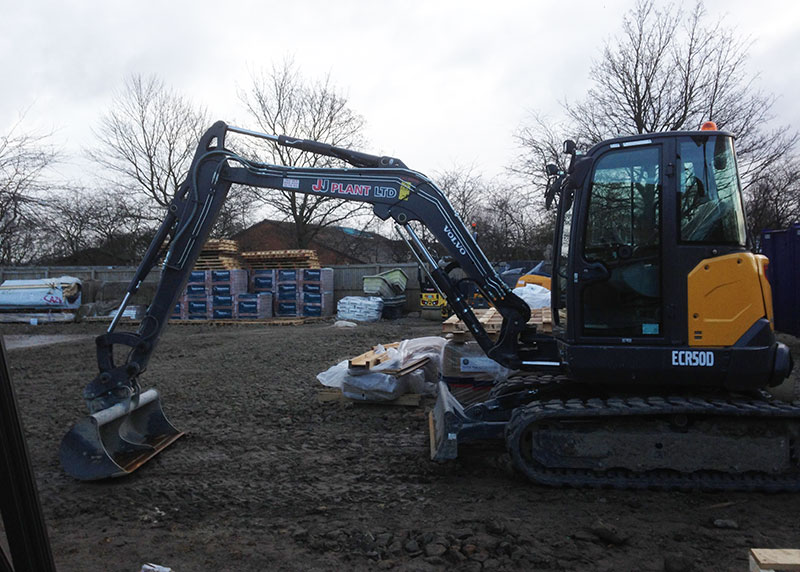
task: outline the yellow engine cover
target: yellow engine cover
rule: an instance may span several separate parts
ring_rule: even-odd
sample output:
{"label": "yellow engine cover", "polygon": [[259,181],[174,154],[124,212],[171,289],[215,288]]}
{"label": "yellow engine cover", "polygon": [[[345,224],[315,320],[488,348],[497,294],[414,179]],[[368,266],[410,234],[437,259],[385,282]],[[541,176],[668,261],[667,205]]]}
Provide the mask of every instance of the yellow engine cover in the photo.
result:
{"label": "yellow engine cover", "polygon": [[762,284],[769,288],[764,275],[765,261],[751,253],[736,253],[701,261],[688,275],[688,338],[690,346],[722,347],[734,345],[756,321],[766,316],[771,318],[771,308],[767,309]]}
{"label": "yellow engine cover", "polygon": [[519,278],[516,284],[516,287],[523,287],[527,284],[532,284],[539,285],[548,289],[551,290],[551,278],[549,277],[539,275],[527,274],[529,275],[524,275]]}

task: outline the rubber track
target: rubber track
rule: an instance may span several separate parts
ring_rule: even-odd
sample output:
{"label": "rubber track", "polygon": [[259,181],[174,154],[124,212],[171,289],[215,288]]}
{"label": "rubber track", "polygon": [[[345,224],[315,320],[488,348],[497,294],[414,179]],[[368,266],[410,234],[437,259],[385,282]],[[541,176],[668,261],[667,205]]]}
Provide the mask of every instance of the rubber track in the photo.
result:
{"label": "rubber track", "polygon": [[[632,489],[687,490],[793,492],[800,491],[800,468],[791,474],[779,476],[755,472],[736,474],[713,471],[699,471],[688,473],[661,469],[643,472],[619,469],[602,472],[583,469],[552,469],[528,464],[521,455],[520,442],[525,430],[530,424],[545,420],[582,419],[683,414],[759,418],[765,419],[794,418],[800,421],[800,406],[781,402],[773,402],[756,399],[709,399],[694,397],[634,397],[628,398],[551,400],[533,402],[516,410],[506,428],[506,443],[515,467],[532,480],[539,483],[558,486],[584,486]],[[792,451],[793,459],[798,451]]]}

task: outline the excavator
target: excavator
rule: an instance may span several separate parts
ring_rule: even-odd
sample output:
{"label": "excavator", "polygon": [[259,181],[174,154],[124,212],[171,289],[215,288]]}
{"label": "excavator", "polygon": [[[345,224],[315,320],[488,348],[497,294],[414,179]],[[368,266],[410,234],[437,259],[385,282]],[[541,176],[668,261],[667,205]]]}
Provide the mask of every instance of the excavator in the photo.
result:
{"label": "excavator", "polygon": [[[604,141],[581,153],[572,141],[564,142],[570,165],[563,171],[548,165],[547,207],[557,208],[551,291],[554,332],[545,334],[529,323],[531,309],[499,277],[466,226],[435,182],[393,157],[371,155],[314,141],[261,133],[217,122],[201,137],[188,174],[179,187],[108,331],[96,339],[99,372],[82,392],[91,415],[77,422],[63,438],[59,455],[66,473],[85,481],[129,474],[182,435],[165,417],[156,389],[142,391],[139,381],[232,184],[370,203],[377,218],[394,221],[423,269],[488,357],[517,374],[495,384],[483,400],[464,406],[441,380],[431,419],[432,458],[439,460],[456,458],[459,446],[481,440],[504,440],[514,467],[534,482],[555,485],[637,488],[785,491],[800,490],[800,406],[774,400],[766,390],[788,377],[793,366],[789,349],[774,336],[770,287],[764,275],[768,260],[747,250],[744,212],[733,135],[706,123],[700,130],[626,136]],[[339,159],[351,167],[311,168],[273,165],[246,158],[225,144],[235,137],[245,137]],[[136,332],[116,331],[120,316],[148,273],[161,263],[158,287]],[[489,335],[462,294],[461,281],[470,281],[503,318],[498,335]],[[446,269],[418,237],[418,225],[426,227],[450,255]],[[115,346],[128,352],[120,364],[114,360]],[[458,265],[458,281],[447,272]]]}

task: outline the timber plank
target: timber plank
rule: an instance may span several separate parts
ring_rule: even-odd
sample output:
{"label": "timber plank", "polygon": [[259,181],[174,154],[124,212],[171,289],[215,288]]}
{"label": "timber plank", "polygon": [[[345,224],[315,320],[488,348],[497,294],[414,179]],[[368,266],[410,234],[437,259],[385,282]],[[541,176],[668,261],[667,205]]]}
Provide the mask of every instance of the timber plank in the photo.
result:
{"label": "timber plank", "polygon": [[800,550],[796,549],[768,549],[754,548],[750,550],[750,569],[755,572],[764,572],[772,570],[789,571],[800,571]]}

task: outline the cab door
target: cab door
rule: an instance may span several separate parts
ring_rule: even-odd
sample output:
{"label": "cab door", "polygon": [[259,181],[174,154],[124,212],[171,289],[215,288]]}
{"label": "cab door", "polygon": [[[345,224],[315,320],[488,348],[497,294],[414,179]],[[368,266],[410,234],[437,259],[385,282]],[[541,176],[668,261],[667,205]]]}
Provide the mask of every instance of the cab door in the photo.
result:
{"label": "cab door", "polygon": [[599,152],[573,219],[571,259],[570,269],[574,292],[571,312],[575,319],[571,320],[573,339],[590,344],[609,343],[660,343],[665,340],[664,309],[662,286],[662,233],[663,145],[649,140],[611,144]]}

